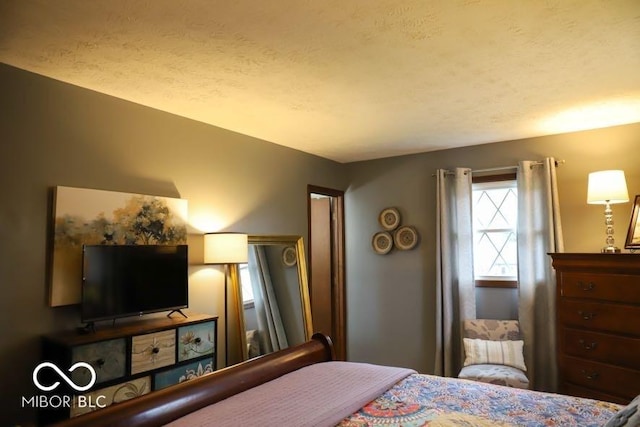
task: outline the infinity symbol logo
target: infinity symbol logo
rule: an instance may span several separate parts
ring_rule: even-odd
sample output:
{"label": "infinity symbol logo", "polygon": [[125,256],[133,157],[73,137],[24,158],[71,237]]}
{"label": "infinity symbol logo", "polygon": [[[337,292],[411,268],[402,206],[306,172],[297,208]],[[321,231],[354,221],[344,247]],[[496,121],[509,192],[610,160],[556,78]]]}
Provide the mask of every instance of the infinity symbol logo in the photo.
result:
{"label": "infinity symbol logo", "polygon": [[59,386],[61,382],[57,381],[49,386],[43,386],[39,381],[37,377],[40,370],[47,367],[52,369],[76,391],[85,391],[91,388],[96,383],[96,373],[93,367],[89,364],[85,362],[77,362],[69,368],[69,372],[72,372],[76,369],[82,367],[88,369],[91,375],[91,380],[86,386],[78,386],[62,371],[54,364],[50,362],[42,362],[33,370],[33,382],[41,391],[49,391],[53,390]]}

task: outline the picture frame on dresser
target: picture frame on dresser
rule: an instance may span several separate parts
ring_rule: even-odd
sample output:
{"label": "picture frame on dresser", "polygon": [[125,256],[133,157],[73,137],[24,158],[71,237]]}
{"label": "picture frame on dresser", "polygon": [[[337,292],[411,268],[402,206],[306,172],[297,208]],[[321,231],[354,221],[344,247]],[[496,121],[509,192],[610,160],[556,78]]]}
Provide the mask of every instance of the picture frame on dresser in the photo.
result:
{"label": "picture frame on dresser", "polygon": [[639,214],[640,208],[640,195],[636,195],[635,198],[628,230],[625,243],[625,249],[630,249],[635,250],[640,249],[640,218]]}

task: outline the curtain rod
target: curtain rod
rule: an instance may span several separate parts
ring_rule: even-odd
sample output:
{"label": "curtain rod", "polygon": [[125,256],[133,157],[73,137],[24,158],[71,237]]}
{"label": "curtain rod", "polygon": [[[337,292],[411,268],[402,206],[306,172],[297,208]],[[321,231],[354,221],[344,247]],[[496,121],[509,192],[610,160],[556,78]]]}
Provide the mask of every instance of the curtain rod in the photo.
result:
{"label": "curtain rod", "polygon": [[[471,171],[473,175],[473,173],[480,173],[491,172],[504,171],[517,169],[519,167],[516,165],[513,166],[510,166],[498,167],[482,169],[474,170]],[[538,164],[542,164],[542,162],[535,162],[536,166]]]}
{"label": "curtain rod", "polygon": [[[477,173],[496,172],[500,171],[515,170],[519,169],[517,164],[512,166],[507,166],[490,168],[473,170],[471,172],[472,174]],[[555,160],[555,166],[557,167],[565,163],[565,160]],[[545,163],[542,161],[535,161],[532,165],[541,165]],[[447,175],[455,173],[448,170],[446,172]],[[436,173],[431,176],[436,176]]]}

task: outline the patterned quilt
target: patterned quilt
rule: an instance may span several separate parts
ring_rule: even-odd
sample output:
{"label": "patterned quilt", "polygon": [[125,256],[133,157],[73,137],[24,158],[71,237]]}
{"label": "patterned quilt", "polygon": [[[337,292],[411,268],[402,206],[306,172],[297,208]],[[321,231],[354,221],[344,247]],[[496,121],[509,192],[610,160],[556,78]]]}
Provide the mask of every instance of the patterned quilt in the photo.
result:
{"label": "patterned quilt", "polygon": [[621,406],[611,403],[555,394],[532,391],[470,381],[419,374],[413,374],[398,383],[386,392],[340,423],[338,427],[384,426],[388,427],[443,426],[560,426],[564,427],[573,426],[585,427],[592,426],[601,426],[619,410]]}

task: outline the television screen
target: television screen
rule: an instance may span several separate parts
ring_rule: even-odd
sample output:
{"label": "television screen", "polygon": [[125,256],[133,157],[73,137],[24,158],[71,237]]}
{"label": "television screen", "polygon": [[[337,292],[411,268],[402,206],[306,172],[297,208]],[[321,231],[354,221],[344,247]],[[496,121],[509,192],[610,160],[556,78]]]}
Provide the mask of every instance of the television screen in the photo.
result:
{"label": "television screen", "polygon": [[82,322],[88,322],[183,308],[188,307],[188,270],[187,245],[85,245],[83,249],[83,270],[81,312]]}

